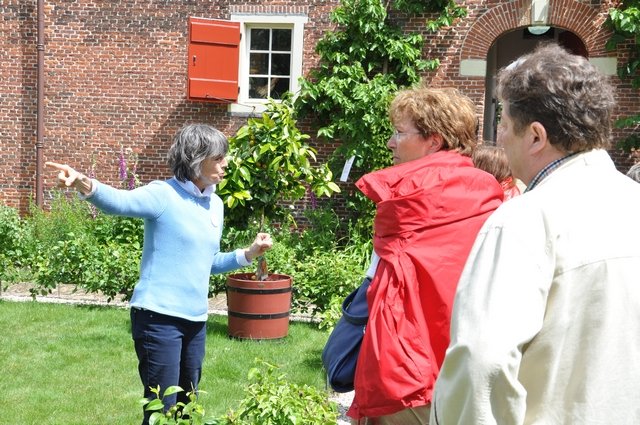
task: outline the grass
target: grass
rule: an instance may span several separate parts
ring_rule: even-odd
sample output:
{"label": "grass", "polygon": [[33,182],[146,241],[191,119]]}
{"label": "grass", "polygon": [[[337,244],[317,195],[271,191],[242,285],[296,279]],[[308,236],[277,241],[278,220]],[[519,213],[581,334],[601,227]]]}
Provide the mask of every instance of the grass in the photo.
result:
{"label": "grass", "polygon": [[[0,382],[0,423],[30,425],[138,424],[141,419],[141,409],[138,402],[142,395],[142,387],[137,372],[137,362],[131,338],[128,310],[112,307],[62,305],[30,302],[23,303],[0,301],[0,325],[3,335],[0,347],[0,363],[2,367],[2,378]],[[255,365],[254,359],[259,358],[280,366],[288,381],[325,388],[320,356],[328,334],[307,323],[292,323],[286,339],[275,341],[253,341],[228,339],[226,316],[211,316],[209,320],[205,362],[200,389],[208,392],[200,398],[208,414],[219,416],[231,408],[236,408],[244,393],[249,369]]]}

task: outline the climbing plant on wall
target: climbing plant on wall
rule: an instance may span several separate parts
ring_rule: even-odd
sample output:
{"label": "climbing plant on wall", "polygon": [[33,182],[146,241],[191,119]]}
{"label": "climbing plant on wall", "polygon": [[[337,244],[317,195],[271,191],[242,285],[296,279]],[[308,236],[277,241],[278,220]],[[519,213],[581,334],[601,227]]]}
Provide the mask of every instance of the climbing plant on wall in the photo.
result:
{"label": "climbing plant on wall", "polygon": [[[607,24],[613,31],[613,35],[606,45],[608,50],[613,50],[621,44],[629,44],[629,60],[618,69],[618,76],[623,79],[630,79],[633,87],[640,90],[640,0],[630,0],[621,2],[617,8],[610,9]],[[633,128],[634,132],[630,136],[626,137],[618,142],[618,147],[629,153],[640,150],[640,115],[636,110],[634,114],[617,120],[616,125],[619,128]]]}
{"label": "climbing plant on wall", "polygon": [[[320,60],[319,67],[302,81],[300,94],[296,102],[296,108],[302,116],[312,115],[314,122],[319,124],[318,135],[320,139],[340,141],[340,146],[334,153],[331,163],[334,171],[338,171],[347,158],[353,157],[353,176],[391,165],[391,159],[386,144],[393,129],[388,118],[388,105],[393,95],[401,88],[417,84],[423,71],[436,69],[439,65],[438,58],[428,59],[422,58],[423,36],[418,33],[405,33],[396,23],[412,14],[431,13],[436,18],[425,23],[429,31],[436,31],[443,26],[450,25],[458,18],[466,15],[466,9],[448,0],[385,0],[342,0],[340,5],[332,12],[331,19],[336,25],[336,29],[326,33],[316,47]],[[347,198],[347,205],[361,214],[373,210],[364,198],[356,193]]]}

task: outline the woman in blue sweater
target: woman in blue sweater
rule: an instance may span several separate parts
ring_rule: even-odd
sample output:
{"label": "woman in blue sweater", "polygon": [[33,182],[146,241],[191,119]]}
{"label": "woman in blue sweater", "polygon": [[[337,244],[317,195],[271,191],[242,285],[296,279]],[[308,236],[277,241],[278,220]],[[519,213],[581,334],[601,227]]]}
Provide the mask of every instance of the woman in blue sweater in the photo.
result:
{"label": "woman in blue sweater", "polygon": [[[216,129],[206,124],[188,124],[178,131],[168,154],[168,162],[174,174],[173,178],[163,181],[156,181],[133,190],[120,190],[91,179],[67,165],[47,161],[47,165],[59,170],[58,179],[61,186],[77,188],[81,196],[105,213],[144,218],[144,241],[139,280],[134,289],[130,304],[131,310],[132,333],[139,362],[138,367],[146,398],[154,398],[149,388],[159,386],[163,390],[173,385],[179,385],[187,391],[198,386],[204,356],[208,302],[209,274],[223,273],[248,265],[272,246],[271,236],[260,232],[250,247],[229,252],[219,252],[223,223],[223,201],[214,193],[215,185],[222,180],[227,164],[228,143],[226,137]],[[164,398],[165,406],[169,407],[178,401],[187,402],[185,392]],[[143,425],[148,425],[149,413],[145,412]]]}

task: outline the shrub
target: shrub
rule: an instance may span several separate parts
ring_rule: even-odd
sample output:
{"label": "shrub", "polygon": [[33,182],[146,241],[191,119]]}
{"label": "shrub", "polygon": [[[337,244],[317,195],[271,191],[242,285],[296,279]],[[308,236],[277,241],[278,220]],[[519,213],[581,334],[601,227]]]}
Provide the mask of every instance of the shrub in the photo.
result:
{"label": "shrub", "polygon": [[20,268],[29,263],[25,260],[24,243],[24,227],[22,222],[16,209],[4,205],[0,205],[0,286],[6,281],[13,281]]}
{"label": "shrub", "polygon": [[[310,218],[309,226],[296,232],[286,228],[273,228],[265,229],[272,235],[274,242],[272,249],[265,254],[269,274],[284,274],[293,277],[292,312],[297,313],[308,313],[327,322],[324,326],[331,327],[339,317],[332,313],[324,318],[323,313],[333,304],[340,303],[361,281],[370,258],[371,240],[362,238],[349,231],[347,235],[340,238],[339,222],[333,211],[324,209],[307,210]],[[253,223],[247,229],[225,228],[222,240],[222,249],[227,251],[240,246],[248,245],[257,231],[257,223]],[[210,290],[213,294],[225,291],[226,274],[212,276]]]}
{"label": "shrub", "polygon": [[31,290],[33,295],[40,294],[44,295],[49,293],[61,283],[68,283],[81,285],[83,282],[83,266],[87,261],[86,255],[88,250],[92,245],[90,237],[83,233],[77,234],[72,232],[63,235],[61,240],[54,241],[50,244],[42,245],[37,257],[36,268],[36,281],[37,285]]}
{"label": "shrub", "polygon": [[248,377],[251,382],[246,391],[246,396],[241,402],[237,411],[230,410],[227,414],[212,423],[216,425],[252,425],[256,424],[269,425],[333,425],[337,423],[338,415],[336,405],[328,399],[327,393],[314,387],[306,385],[299,385],[286,382],[284,374],[277,374],[277,366],[256,359],[261,367],[250,369]]}
{"label": "shrub", "polygon": [[130,299],[139,276],[141,253],[141,247],[138,243],[130,244],[109,240],[106,244],[94,245],[87,247],[88,256],[84,261],[81,285],[88,292],[100,292],[107,296],[107,300],[110,301],[119,295],[124,295],[125,301]]}
{"label": "shrub", "polygon": [[108,215],[94,212],[90,209],[88,203],[73,196],[68,198],[61,193],[53,199],[50,212],[34,208],[27,219],[29,232],[29,244],[32,252],[35,275],[35,285],[32,291],[32,295],[49,293],[59,284],[74,284],[90,292],[103,292],[110,300],[120,294],[125,294],[125,298],[129,298],[138,278],[143,234],[143,223],[141,219]]}
{"label": "shrub", "polygon": [[293,309],[297,311],[304,311],[310,308],[313,315],[318,314],[328,308],[333,297],[344,298],[362,281],[365,271],[355,258],[345,251],[334,250],[326,252],[318,252],[314,255],[309,256],[303,261],[298,262],[298,268],[295,272],[295,277]]}
{"label": "shrub", "polygon": [[93,230],[96,240],[95,244],[88,250],[93,251],[84,267],[82,287],[87,290],[93,292],[102,292],[110,300],[119,295],[124,295],[125,300],[129,300],[139,277],[144,231],[144,224],[143,219],[110,215],[99,213],[93,222]]}
{"label": "shrub", "polygon": [[[53,201],[50,213],[37,209],[26,219],[22,230],[15,212],[3,220],[4,226],[14,230],[6,230],[0,243],[4,244],[5,252],[0,260],[7,264],[7,254],[13,252],[31,252],[25,255],[33,265],[35,285],[32,295],[50,293],[59,283],[73,284],[90,292],[101,292],[111,300],[124,293],[124,300],[129,299],[139,276],[139,269],[143,240],[143,221],[139,219],[108,215],[101,213],[93,215],[86,202],[74,197],[68,198],[59,194]],[[350,229],[343,229],[335,213],[328,208],[307,209],[308,227],[292,231],[287,227],[265,229],[274,236],[274,247],[266,255],[269,273],[287,274],[294,277],[292,310],[321,317],[329,327],[336,319],[334,313],[322,314],[336,305],[361,281],[370,253],[370,240],[361,237]],[[230,251],[238,247],[248,246],[252,242],[259,227],[258,222],[250,222],[247,228],[225,227],[222,242],[222,251]],[[210,292],[215,293],[225,291],[226,274],[212,276],[210,280]],[[14,240],[20,240],[26,248],[6,248],[15,245]]]}
{"label": "shrub", "polygon": [[79,266],[83,263],[86,247],[91,245],[93,241],[89,223],[90,210],[85,202],[74,196],[67,198],[65,192],[55,192],[50,211],[44,211],[36,207],[31,208],[30,215],[27,219],[29,232],[29,249],[33,254],[33,266],[35,274],[35,286],[31,290],[33,295],[50,293],[60,283],[69,283],[78,284],[82,282],[82,270]]}

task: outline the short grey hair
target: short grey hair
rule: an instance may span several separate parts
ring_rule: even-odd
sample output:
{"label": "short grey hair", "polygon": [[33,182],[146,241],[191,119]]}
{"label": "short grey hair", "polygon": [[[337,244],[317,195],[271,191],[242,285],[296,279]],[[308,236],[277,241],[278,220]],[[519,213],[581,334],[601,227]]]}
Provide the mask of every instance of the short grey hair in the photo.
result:
{"label": "short grey hair", "polygon": [[638,164],[633,165],[628,171],[626,175],[637,182],[640,183],[640,163],[636,163]]}
{"label": "short grey hair", "polygon": [[180,129],[175,135],[173,143],[168,152],[167,161],[173,173],[177,179],[183,182],[187,181],[193,181],[200,177],[202,162],[206,159],[211,157],[221,159],[228,153],[228,143],[227,139],[222,132],[211,126],[206,124],[187,124]]}
{"label": "short grey hair", "polygon": [[509,115],[513,119],[516,133],[520,133],[524,127],[535,121],[539,122],[544,126],[551,144],[568,153],[608,147],[611,136],[611,118],[615,103],[614,90],[608,78],[584,57],[572,54],[556,44],[547,44],[539,47],[532,53],[522,57],[498,73],[497,96],[506,103],[505,108]]}

